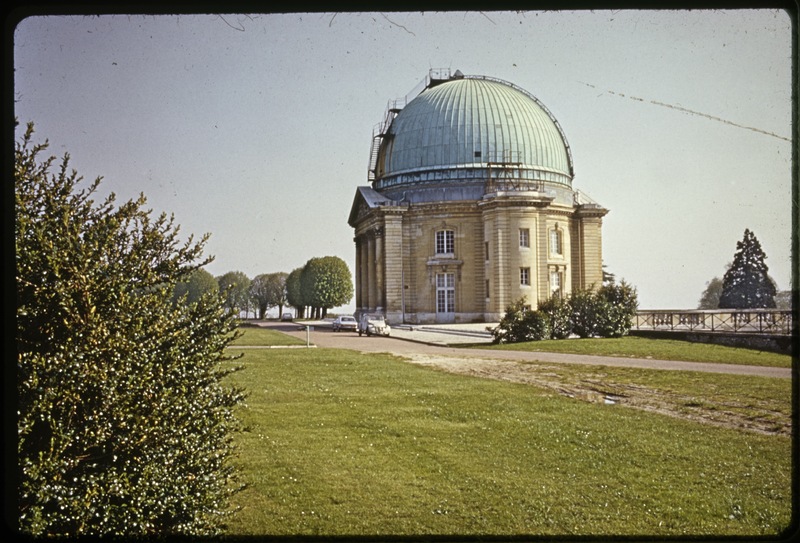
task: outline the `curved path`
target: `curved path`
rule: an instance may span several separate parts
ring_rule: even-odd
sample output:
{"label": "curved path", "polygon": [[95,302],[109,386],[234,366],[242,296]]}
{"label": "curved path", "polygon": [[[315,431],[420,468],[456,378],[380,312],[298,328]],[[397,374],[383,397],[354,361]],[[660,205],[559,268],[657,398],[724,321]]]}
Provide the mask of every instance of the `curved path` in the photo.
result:
{"label": "curved path", "polygon": [[[434,335],[421,332],[410,332],[403,334],[406,338],[392,337],[374,337],[360,336],[353,332],[333,332],[328,326],[315,326],[310,333],[311,343],[319,347],[351,349],[363,352],[386,352],[402,356],[406,355],[423,354],[450,358],[548,362],[566,364],[598,365],[666,370],[694,371],[780,378],[792,378],[792,368],[785,368],[715,363],[692,362],[601,356],[573,354],[462,348],[430,344],[431,340],[435,341]],[[305,340],[308,334],[296,323],[262,322],[261,326],[271,328]],[[415,340],[410,339],[410,335],[415,335]]]}

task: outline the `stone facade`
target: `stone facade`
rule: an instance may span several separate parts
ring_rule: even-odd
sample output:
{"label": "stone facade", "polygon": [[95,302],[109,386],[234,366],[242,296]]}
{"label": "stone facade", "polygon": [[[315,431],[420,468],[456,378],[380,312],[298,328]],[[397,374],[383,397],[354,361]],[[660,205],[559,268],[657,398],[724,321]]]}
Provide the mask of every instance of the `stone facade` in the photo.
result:
{"label": "stone facade", "polygon": [[351,219],[355,227],[356,269],[356,304],[358,312],[382,312],[390,323],[429,323],[498,322],[509,304],[524,296],[531,307],[553,295],[564,296],[578,288],[589,288],[602,282],[601,225],[606,210],[597,206],[566,207],[548,204],[535,194],[494,195],[475,202],[435,202],[400,205],[368,205],[363,193],[375,193],[371,188],[361,186],[353,208],[359,210]]}

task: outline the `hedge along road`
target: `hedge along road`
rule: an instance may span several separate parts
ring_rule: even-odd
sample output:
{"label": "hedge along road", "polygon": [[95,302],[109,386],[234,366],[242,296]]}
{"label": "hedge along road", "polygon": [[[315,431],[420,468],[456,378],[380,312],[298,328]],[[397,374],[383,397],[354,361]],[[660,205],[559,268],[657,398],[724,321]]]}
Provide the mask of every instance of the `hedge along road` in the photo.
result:
{"label": "hedge along road", "polygon": [[[326,348],[336,348],[378,353],[387,352],[419,362],[419,356],[461,360],[465,365],[471,362],[485,362],[489,360],[535,362],[639,368],[661,370],[706,372],[780,378],[792,378],[792,368],[786,368],[648,359],[559,353],[514,351],[461,348],[444,345],[431,345],[429,341],[436,341],[436,335],[444,337],[444,334],[434,334],[427,332],[402,332],[404,337],[374,337],[360,336],[354,332],[333,332],[329,323],[309,323],[314,329],[308,334],[301,323],[259,322],[260,326],[273,329],[304,340],[309,336],[311,344]],[[413,340],[411,336],[416,336],[419,340]]]}

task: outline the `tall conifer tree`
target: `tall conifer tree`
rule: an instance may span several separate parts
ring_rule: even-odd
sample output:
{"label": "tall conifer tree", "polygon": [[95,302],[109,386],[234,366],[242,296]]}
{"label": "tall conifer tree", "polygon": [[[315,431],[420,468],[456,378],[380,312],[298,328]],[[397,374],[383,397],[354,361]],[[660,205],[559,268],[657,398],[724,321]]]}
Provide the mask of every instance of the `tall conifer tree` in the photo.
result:
{"label": "tall conifer tree", "polygon": [[737,248],[732,265],[724,275],[723,280],[722,292],[720,296],[719,309],[776,308],[774,299],[776,292],[775,286],[768,276],[768,267],[765,262],[766,256],[757,238],[750,230],[746,228],[742,242],[737,242]]}

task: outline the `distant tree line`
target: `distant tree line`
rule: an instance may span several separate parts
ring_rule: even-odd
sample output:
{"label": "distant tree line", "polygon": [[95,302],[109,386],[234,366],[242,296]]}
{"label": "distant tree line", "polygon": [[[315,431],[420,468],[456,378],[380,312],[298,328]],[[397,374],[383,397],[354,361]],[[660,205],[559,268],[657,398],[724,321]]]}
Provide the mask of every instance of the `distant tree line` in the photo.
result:
{"label": "distant tree line", "polygon": [[242,271],[231,271],[215,278],[203,269],[196,270],[187,280],[176,285],[173,300],[191,303],[207,292],[219,292],[223,298],[225,307],[236,314],[252,315],[259,319],[264,319],[271,308],[278,308],[278,316],[282,315],[285,306],[294,307],[297,318],[324,318],[330,308],[347,304],[352,298],[354,292],[351,274],[345,262],[339,257],[327,256],[308,260],[304,266],[289,273],[281,272],[260,274],[251,279]]}
{"label": "distant tree line", "polygon": [[236,315],[243,313],[247,316],[251,314],[259,319],[264,319],[269,309],[277,307],[280,315],[287,303],[286,290],[286,278],[288,274],[281,272],[259,274],[251,279],[244,273],[240,271],[230,271],[220,276],[215,277],[204,269],[197,269],[187,280],[177,284],[174,290],[173,298],[175,302],[182,301],[186,303],[192,303],[207,292],[217,292],[222,296],[224,306]]}

